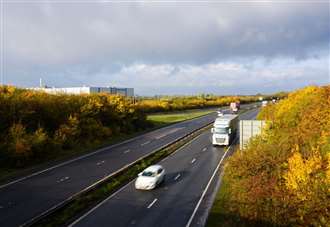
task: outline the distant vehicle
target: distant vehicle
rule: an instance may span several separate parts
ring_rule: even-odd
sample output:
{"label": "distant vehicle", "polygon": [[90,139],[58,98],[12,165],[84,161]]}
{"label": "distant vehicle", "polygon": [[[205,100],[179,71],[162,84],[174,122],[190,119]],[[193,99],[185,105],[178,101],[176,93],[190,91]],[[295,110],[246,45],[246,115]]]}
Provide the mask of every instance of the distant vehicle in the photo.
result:
{"label": "distant vehicle", "polygon": [[163,182],[165,178],[165,169],[160,165],[152,165],[150,166],[140,173],[139,173],[137,178],[135,182],[135,187],[136,189],[145,190],[151,190],[155,188],[156,188],[156,186]]}
{"label": "distant vehicle", "polygon": [[233,113],[237,113],[240,108],[240,102],[231,102],[230,105],[230,109]]}
{"label": "distant vehicle", "polygon": [[222,111],[220,110],[218,111],[217,112],[217,113],[219,117],[224,115]]}
{"label": "distant vehicle", "polygon": [[262,102],[262,107],[263,107],[267,106],[268,102],[269,101],[265,100],[263,101]]}
{"label": "distant vehicle", "polygon": [[238,115],[232,114],[227,114],[217,118],[216,119],[211,130],[212,134],[212,144],[215,145],[229,145],[235,137],[237,131],[238,123]]}

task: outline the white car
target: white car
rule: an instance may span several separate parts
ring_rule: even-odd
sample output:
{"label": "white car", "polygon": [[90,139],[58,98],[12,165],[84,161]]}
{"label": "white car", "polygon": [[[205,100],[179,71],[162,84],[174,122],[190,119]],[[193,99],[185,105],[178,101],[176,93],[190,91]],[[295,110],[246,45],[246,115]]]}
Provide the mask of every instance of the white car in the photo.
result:
{"label": "white car", "polygon": [[165,169],[160,165],[154,165],[150,166],[140,173],[139,173],[137,178],[135,182],[135,187],[136,189],[145,190],[151,190],[153,189],[163,181],[164,181],[165,177]]}

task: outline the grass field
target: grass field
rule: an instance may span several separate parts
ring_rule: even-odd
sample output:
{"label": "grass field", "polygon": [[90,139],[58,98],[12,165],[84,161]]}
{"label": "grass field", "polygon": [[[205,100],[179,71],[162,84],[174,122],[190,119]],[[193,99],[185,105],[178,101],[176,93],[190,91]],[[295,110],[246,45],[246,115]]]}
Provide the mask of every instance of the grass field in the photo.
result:
{"label": "grass field", "polygon": [[173,113],[153,114],[148,115],[147,119],[151,121],[154,125],[160,126],[164,125],[178,122],[191,119],[205,115],[215,111],[210,109],[208,110],[197,110],[185,111]]}

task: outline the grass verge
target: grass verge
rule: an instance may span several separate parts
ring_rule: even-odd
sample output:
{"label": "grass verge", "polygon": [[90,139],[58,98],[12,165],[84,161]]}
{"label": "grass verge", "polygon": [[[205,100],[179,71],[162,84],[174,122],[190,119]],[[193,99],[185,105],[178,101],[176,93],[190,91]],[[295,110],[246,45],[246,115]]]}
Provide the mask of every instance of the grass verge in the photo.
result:
{"label": "grass verge", "polygon": [[154,125],[159,125],[157,126],[165,125],[191,119],[195,118],[211,113],[215,111],[214,109],[209,109],[205,110],[195,110],[185,111],[173,113],[165,113],[151,114],[147,116],[147,120],[151,121]]}
{"label": "grass verge", "polygon": [[229,190],[229,186],[225,179],[222,179],[220,187],[213,204],[212,208],[210,212],[205,226],[208,227],[229,227],[227,226],[234,227],[276,227],[271,223],[259,221],[254,221],[243,218],[237,214],[228,210],[226,204],[231,201],[228,199],[230,191]]}
{"label": "grass verge", "polygon": [[71,222],[91,208],[108,197],[113,193],[135,178],[137,174],[150,165],[158,162],[172,153],[199,135],[206,130],[209,130],[210,125],[200,129],[169,146],[153,153],[140,160],[123,170],[107,178],[93,187],[78,194],[62,206],[28,225],[35,226],[61,226],[66,225]]}

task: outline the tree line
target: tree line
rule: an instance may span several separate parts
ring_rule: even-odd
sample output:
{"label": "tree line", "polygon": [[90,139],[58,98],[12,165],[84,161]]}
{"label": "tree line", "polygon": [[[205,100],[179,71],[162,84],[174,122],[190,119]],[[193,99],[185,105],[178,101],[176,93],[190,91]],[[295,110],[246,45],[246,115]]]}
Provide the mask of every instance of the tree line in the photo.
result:
{"label": "tree line", "polygon": [[278,226],[329,226],[330,220],[329,200],[330,178],[330,86],[319,87],[311,86],[289,94],[288,98],[281,101],[277,104],[264,107],[259,114],[258,118],[269,122],[264,134],[253,139],[246,149],[235,153],[229,160],[225,168],[225,174],[223,180],[226,186],[223,196],[224,201],[222,207],[223,211],[230,216],[235,216],[254,223],[260,222]]}
{"label": "tree line", "polygon": [[229,105],[231,102],[235,102],[240,101],[241,104],[259,101],[260,96],[265,100],[270,100],[273,98],[277,98],[281,99],[287,96],[287,93],[283,92],[280,92],[275,94],[269,95],[263,95],[259,94],[257,95],[235,96],[220,96],[210,95],[188,96],[168,96],[148,98],[143,98],[138,100],[137,104],[141,111],[148,113],[157,112],[164,112],[177,111],[189,109],[195,109],[216,107]]}
{"label": "tree line", "polygon": [[1,86],[0,91],[0,160],[1,165],[12,166],[23,166],[33,162],[55,156],[62,151],[69,150],[77,146],[82,147],[85,145],[96,144],[117,135],[132,133],[150,127],[150,123],[146,119],[146,115],[129,100],[121,96],[108,95],[104,94],[90,95],[52,95],[41,92],[20,89],[8,86]]}
{"label": "tree line", "polygon": [[136,101],[132,98],[126,98],[120,95],[98,94],[85,95],[49,94],[44,92],[22,89],[11,86],[0,86],[0,164],[3,168],[7,166],[11,168],[22,167],[61,156],[75,149],[101,144],[112,138],[130,134],[152,127],[152,123],[146,120],[146,115],[149,113],[222,106],[234,101],[249,102],[258,100],[259,96],[215,96],[211,95],[189,96],[170,96],[158,98],[140,98]]}

